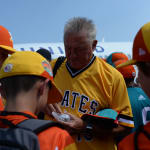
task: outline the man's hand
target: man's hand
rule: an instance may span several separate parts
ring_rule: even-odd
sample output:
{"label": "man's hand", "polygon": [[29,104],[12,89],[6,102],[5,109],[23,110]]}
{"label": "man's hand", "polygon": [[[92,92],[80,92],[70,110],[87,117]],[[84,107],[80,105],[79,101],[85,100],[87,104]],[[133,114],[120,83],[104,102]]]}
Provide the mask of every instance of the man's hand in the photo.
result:
{"label": "man's hand", "polygon": [[62,112],[60,107],[58,103],[54,103],[56,104],[48,104],[46,108],[45,112],[48,116],[53,117],[52,112],[56,112],[61,114]]}
{"label": "man's hand", "polygon": [[66,122],[55,118],[58,122],[65,126],[66,130],[71,134],[74,134],[82,132],[85,128],[86,125],[84,121],[80,118],[76,116],[69,113],[64,113],[67,114],[70,116],[70,121],[68,121]]}

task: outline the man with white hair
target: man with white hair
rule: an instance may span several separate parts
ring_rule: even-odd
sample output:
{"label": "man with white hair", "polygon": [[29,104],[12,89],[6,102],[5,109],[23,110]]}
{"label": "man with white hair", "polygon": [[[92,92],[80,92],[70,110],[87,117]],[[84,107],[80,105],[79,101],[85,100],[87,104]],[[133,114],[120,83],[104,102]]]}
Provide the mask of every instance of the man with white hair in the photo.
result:
{"label": "man with white hair", "polygon": [[[78,149],[98,150],[115,150],[116,148],[115,139],[118,135],[126,133],[130,127],[134,127],[131,108],[124,80],[120,73],[115,69],[109,65],[100,58],[96,57],[93,53],[96,48],[97,43],[96,36],[96,28],[92,21],[86,18],[76,17],[69,20],[65,26],[64,31],[64,41],[66,57],[65,61],[61,65],[56,74],[54,80],[57,86],[63,93],[63,98],[60,105],[62,112],[67,112],[70,116],[71,120],[67,122],[56,120],[65,125],[69,132],[75,137]],[[106,108],[110,108],[120,112],[120,115],[118,127],[112,128],[110,130],[106,129],[104,125],[101,126],[97,125],[91,124],[81,119],[83,114],[88,114],[95,115],[99,111]],[[56,60],[53,60],[51,63],[54,68]],[[90,137],[88,133],[93,133]]]}

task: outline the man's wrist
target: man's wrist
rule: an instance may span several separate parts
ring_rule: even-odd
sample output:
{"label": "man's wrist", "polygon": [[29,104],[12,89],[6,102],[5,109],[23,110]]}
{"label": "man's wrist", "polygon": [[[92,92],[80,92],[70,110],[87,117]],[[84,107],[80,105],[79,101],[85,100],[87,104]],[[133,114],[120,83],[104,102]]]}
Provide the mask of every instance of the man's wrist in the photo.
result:
{"label": "man's wrist", "polygon": [[86,129],[87,125],[87,122],[86,122],[81,119],[82,120],[82,124],[81,124],[80,128],[76,129],[76,132],[80,133],[84,133]]}

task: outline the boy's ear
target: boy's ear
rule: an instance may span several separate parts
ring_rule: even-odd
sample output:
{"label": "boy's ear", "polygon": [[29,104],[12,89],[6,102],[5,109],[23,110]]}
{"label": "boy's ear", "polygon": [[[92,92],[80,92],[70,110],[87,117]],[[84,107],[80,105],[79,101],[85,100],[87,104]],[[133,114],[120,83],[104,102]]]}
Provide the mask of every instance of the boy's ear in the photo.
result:
{"label": "boy's ear", "polygon": [[2,93],[2,86],[0,82],[0,93]]}
{"label": "boy's ear", "polygon": [[47,79],[39,83],[39,88],[38,93],[39,97],[41,95],[43,95],[45,87],[46,86],[48,85],[49,79]]}
{"label": "boy's ear", "polygon": [[[3,98],[7,98],[5,96],[5,93],[3,89],[2,85],[0,85],[0,93]],[[1,83],[0,82],[0,84],[1,84]]]}
{"label": "boy's ear", "polygon": [[44,86],[45,86],[44,82],[40,82],[39,84],[38,91],[38,96],[44,95],[43,94],[44,90]]}

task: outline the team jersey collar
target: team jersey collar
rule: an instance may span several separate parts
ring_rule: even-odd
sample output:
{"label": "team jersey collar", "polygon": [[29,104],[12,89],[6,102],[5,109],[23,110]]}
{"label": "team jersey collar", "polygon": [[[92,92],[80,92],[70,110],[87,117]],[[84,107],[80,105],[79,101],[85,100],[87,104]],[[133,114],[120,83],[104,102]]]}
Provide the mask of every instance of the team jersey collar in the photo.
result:
{"label": "team jersey collar", "polygon": [[83,68],[79,70],[72,69],[68,63],[66,61],[66,67],[71,76],[74,77],[76,76],[85,70],[90,66],[91,66],[91,65],[94,61],[96,57],[96,56],[93,55],[93,56],[88,65]]}

